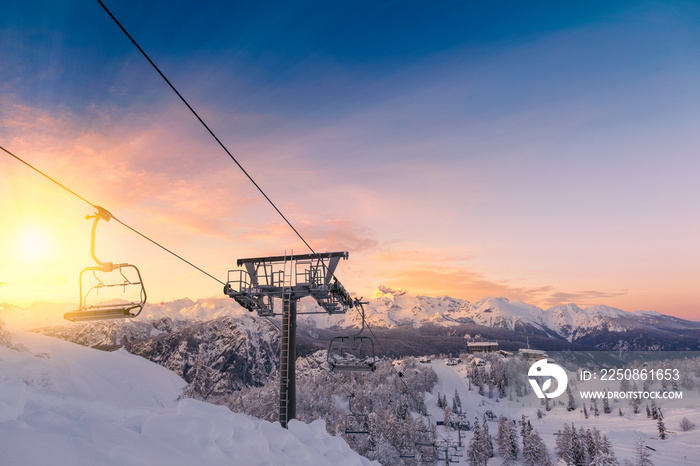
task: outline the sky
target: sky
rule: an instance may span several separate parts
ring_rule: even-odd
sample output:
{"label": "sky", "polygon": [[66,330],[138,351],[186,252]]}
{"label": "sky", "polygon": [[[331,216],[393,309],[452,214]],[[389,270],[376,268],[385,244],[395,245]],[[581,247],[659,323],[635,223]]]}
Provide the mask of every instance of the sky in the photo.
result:
{"label": "sky", "polygon": [[[106,1],[109,8],[315,251],[349,251],[336,273],[348,291],[369,297],[379,284],[433,296],[447,295],[474,301],[497,295],[545,307],[573,302],[582,307],[603,304],[629,311],[651,310],[700,321],[700,182],[700,7],[693,2],[348,2],[154,2]],[[95,1],[27,1],[0,4],[0,145],[50,175],[75,192],[224,282],[239,258],[310,252]],[[26,306],[35,301],[78,302],[78,272],[93,263],[89,252],[92,207],[0,152],[0,301]],[[137,264],[151,301],[222,296],[221,284],[112,221],[98,225],[96,255],[102,260]]]}

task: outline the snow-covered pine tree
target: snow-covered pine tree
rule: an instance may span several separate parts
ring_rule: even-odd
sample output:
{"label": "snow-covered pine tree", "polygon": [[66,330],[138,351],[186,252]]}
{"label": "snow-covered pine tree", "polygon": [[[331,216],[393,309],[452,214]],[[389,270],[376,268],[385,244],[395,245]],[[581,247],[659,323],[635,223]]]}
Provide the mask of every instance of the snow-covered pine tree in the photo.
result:
{"label": "snow-covered pine tree", "polygon": [[605,414],[610,414],[611,412],[611,411],[608,398],[607,397],[603,397],[603,410]]}
{"label": "snow-covered pine tree", "polygon": [[[632,408],[634,414],[638,414],[639,412],[639,399],[635,397],[632,397],[629,403]],[[635,380],[632,383],[632,391],[636,393],[638,390]]]}
{"label": "snow-covered pine tree", "polygon": [[521,422],[520,420],[521,425],[520,434],[523,441],[524,442],[527,436],[528,432],[527,422],[524,413],[521,417]]}
{"label": "snow-covered pine tree", "polygon": [[629,403],[632,409],[634,414],[638,414],[639,412],[639,400],[635,397],[633,397],[630,401]]}
{"label": "snow-covered pine tree", "polygon": [[503,459],[503,464],[505,465],[512,464],[517,458],[519,451],[517,432],[511,421],[504,416],[502,414],[499,419],[499,424],[497,440],[499,454]]}
{"label": "snow-covered pine tree", "polygon": [[537,431],[533,429],[528,421],[528,436],[526,441],[523,441],[523,464],[526,466],[552,466],[548,451],[544,442]]}
{"label": "snow-covered pine tree", "polygon": [[556,446],[555,451],[558,458],[562,460],[565,464],[569,465],[573,464],[572,461],[572,448],[571,429],[568,424],[564,424],[563,429],[558,430],[557,433]]}
{"label": "snow-covered pine tree", "polygon": [[557,433],[558,437],[556,441],[556,454],[564,463],[570,466],[579,466],[585,464],[586,457],[584,441],[585,434],[583,431],[577,432],[573,422],[570,427],[564,423],[564,428]]}
{"label": "snow-covered pine tree", "polygon": [[487,458],[490,458],[494,456],[494,450],[492,438],[489,432],[488,424],[487,422],[486,415],[485,412],[482,416],[482,433],[481,431],[483,446],[484,444],[484,450],[487,454]]}
{"label": "snow-covered pine tree", "polygon": [[479,424],[478,416],[475,415],[473,430],[473,435],[468,448],[467,455],[470,466],[485,466],[488,460],[488,456],[483,446],[483,441],[481,431]]}
{"label": "snow-covered pine tree", "polygon": [[457,413],[461,413],[462,411],[462,403],[458,392],[456,388],[455,387],[454,399],[453,397],[453,402],[456,406],[458,410]]}
{"label": "snow-covered pine tree", "polygon": [[572,464],[577,466],[586,464],[586,456],[585,452],[584,439],[585,433],[582,428],[577,432],[575,427],[572,422],[572,440],[571,444],[572,450]]}
{"label": "snow-covered pine tree", "polygon": [[654,466],[654,464],[651,460],[651,455],[645,446],[642,440],[638,439],[635,444],[635,461],[634,466]]}
{"label": "snow-covered pine tree", "polygon": [[626,392],[630,390],[630,381],[626,378],[624,376],[620,382],[619,392]]}
{"label": "snow-covered pine tree", "polygon": [[576,409],[576,406],[575,401],[573,395],[569,386],[567,386],[566,391],[567,396],[568,398],[567,405],[566,407],[567,411],[572,411]]}
{"label": "snow-covered pine tree", "polygon": [[597,446],[595,456],[591,459],[590,466],[618,466],[619,464],[617,460],[613,449],[612,444],[606,435],[601,435],[599,431],[594,428],[593,433],[594,439]]}
{"label": "snow-covered pine tree", "polygon": [[590,428],[585,431],[583,435],[583,441],[585,456],[585,464],[590,465],[591,459],[595,457],[597,453],[598,446],[593,434]]}
{"label": "snow-covered pine tree", "polygon": [[451,427],[451,411],[447,405],[443,408],[443,415],[444,425],[447,430]]}
{"label": "snow-covered pine tree", "polygon": [[585,404],[584,402],[583,410],[584,418],[587,419],[588,419],[588,412]]}
{"label": "snow-covered pine tree", "polygon": [[661,440],[665,440],[667,435],[666,432],[666,428],[664,423],[662,419],[659,417],[657,421],[657,429],[659,433],[659,437]]}

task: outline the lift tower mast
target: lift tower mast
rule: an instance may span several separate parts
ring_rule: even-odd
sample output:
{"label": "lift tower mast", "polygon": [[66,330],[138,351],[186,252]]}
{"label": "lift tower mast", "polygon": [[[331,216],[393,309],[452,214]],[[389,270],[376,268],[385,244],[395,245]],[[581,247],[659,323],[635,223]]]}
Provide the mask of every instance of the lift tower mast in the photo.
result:
{"label": "lift tower mast", "polygon": [[224,288],[224,293],[250,311],[264,317],[276,316],[274,306],[274,298],[282,299],[282,334],[280,344],[280,369],[279,420],[282,426],[287,428],[289,420],[296,417],[296,378],[295,373],[297,300],[307,296],[312,296],[323,309],[322,313],[335,314],[344,313],[355,305],[354,301],[333,275],[340,259],[348,259],[348,252],[328,252],[315,254],[281,256],[239,259],[237,265],[245,268],[229,271],[227,283]]}

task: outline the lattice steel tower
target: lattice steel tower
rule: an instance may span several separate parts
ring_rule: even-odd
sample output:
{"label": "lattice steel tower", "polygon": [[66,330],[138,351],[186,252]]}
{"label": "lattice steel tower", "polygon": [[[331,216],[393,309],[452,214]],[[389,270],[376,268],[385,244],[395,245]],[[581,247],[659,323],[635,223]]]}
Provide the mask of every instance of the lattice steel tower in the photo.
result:
{"label": "lattice steel tower", "polygon": [[344,313],[355,305],[354,301],[333,275],[340,259],[348,259],[348,252],[330,252],[327,253],[239,259],[236,264],[245,268],[229,271],[227,283],[224,288],[224,293],[250,311],[255,311],[261,316],[267,317],[276,315],[274,308],[274,298],[282,299],[282,329],[280,355],[279,421],[283,427],[287,428],[289,420],[296,417],[296,378],[295,373],[297,300],[311,295],[323,309],[322,313],[335,314]]}

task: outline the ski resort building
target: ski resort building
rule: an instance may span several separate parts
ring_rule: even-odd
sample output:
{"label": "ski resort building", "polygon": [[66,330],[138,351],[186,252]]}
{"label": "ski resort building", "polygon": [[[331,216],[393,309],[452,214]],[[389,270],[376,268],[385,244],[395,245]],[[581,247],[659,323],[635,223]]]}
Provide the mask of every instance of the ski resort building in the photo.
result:
{"label": "ski resort building", "polygon": [[546,352],[542,350],[528,349],[520,349],[519,354],[522,359],[529,360],[537,360],[546,358],[547,356]]}
{"label": "ski resort building", "polygon": [[498,342],[468,342],[467,345],[468,353],[470,354],[484,352],[495,352],[499,350]]}

